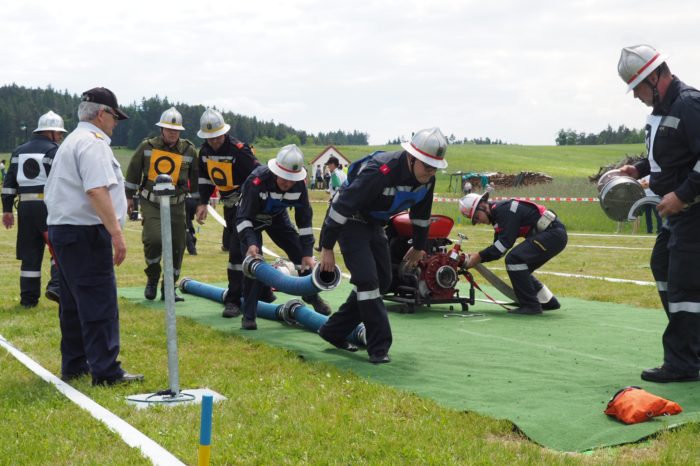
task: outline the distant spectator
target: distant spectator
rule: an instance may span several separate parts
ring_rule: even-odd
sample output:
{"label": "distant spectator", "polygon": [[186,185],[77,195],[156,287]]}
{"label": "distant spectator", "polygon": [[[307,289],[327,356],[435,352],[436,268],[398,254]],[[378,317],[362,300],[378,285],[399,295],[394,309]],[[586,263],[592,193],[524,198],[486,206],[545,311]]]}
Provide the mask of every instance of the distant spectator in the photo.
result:
{"label": "distant spectator", "polygon": [[471,183],[468,181],[466,181],[463,183],[462,190],[464,194],[468,194],[471,193],[473,188]]}
{"label": "distant spectator", "polygon": [[314,189],[322,189],[323,187],[323,172],[320,164],[317,164],[315,174],[315,178]]}
{"label": "distant spectator", "polygon": [[0,182],[3,182],[6,174],[6,161],[7,160],[3,159],[1,160],[0,161]]}
{"label": "distant spectator", "polygon": [[332,200],[334,196],[340,188],[347,178],[344,172],[341,170],[338,158],[331,156],[326,163],[326,166],[329,170],[331,175],[329,183],[328,191],[330,195],[330,199]]}

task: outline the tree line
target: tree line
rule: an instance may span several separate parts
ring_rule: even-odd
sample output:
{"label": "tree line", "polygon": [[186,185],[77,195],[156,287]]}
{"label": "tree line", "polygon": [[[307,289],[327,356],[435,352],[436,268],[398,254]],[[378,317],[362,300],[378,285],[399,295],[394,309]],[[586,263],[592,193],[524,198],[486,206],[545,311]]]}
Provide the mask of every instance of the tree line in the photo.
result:
{"label": "tree line", "polygon": [[620,125],[615,131],[609,124],[606,129],[597,134],[580,132],[580,134],[571,129],[560,129],[557,134],[556,141],[556,145],[591,145],[614,144],[630,144],[643,143],[645,140],[645,134],[644,129],[629,129],[624,125]]}
{"label": "tree line", "polygon": [[[450,136],[445,137],[450,145],[460,145],[464,144],[483,145],[502,145],[507,144],[499,139],[493,139],[493,140],[488,137],[482,138],[483,137],[471,138],[471,139],[466,137],[459,139],[453,134],[448,135]],[[397,145],[407,141],[404,139],[406,138],[398,137],[397,138],[388,140],[386,145]]]}
{"label": "tree line", "polygon": [[[8,152],[29,138],[36,127],[39,116],[51,110],[61,115],[68,131],[72,130],[78,125],[77,110],[81,96],[69,94],[67,90],[58,91],[49,86],[45,89],[38,88],[34,89],[13,84],[0,87],[0,151]],[[230,134],[243,141],[253,143],[261,147],[277,147],[288,144],[307,145],[368,145],[369,134],[358,131],[346,132],[341,130],[315,134],[293,128],[287,125],[263,120],[226,111],[222,112],[225,120],[232,128]],[[158,129],[155,125],[163,111],[174,105],[182,113],[185,129],[181,137],[191,140],[199,145],[202,141],[196,135],[199,128],[199,120],[206,107],[200,105],[192,105],[169,101],[167,97],[162,98],[157,96],[143,99],[139,102],[120,106],[130,118],[117,126],[112,137],[112,145],[134,149],[144,138],[158,134]]]}

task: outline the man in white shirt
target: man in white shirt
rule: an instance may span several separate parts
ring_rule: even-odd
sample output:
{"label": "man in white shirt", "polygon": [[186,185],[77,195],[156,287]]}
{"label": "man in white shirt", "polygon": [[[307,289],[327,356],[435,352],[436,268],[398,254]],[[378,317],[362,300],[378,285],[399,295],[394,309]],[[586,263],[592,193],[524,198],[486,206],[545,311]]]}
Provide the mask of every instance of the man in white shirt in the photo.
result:
{"label": "man in white shirt", "polygon": [[86,91],[78,109],[79,124],[75,131],[69,134],[57,152],[45,188],[45,200],[48,212],[47,220],[49,239],[54,248],[60,273],[60,294],[59,315],[61,331],[62,380],[69,381],[90,373],[93,385],[110,385],[143,380],[143,376],[126,373],[117,359],[120,349],[119,320],[114,265],[119,265],[125,260],[127,249],[122,230],[127,214],[127,205],[122,171],[110,148],[110,137],[119,120],[128,119],[127,115],[119,109],[116,97],[109,89],[99,87]]}

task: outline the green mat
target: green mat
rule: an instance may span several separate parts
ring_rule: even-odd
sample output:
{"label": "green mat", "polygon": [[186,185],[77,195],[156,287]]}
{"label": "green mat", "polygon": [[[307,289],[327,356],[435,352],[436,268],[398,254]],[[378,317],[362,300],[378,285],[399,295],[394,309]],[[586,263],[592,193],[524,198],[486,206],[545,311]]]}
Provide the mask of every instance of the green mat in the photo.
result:
{"label": "green mat", "polygon": [[[415,314],[390,313],[394,342],[391,351],[392,363],[378,366],[367,363],[367,352],[350,353],[332,348],[313,333],[276,322],[258,319],[259,330],[255,332],[239,330],[240,320],[220,318],[221,304],[185,294],[186,302],[176,304],[177,314],[219,329],[295,351],[308,360],[324,361],[372,380],[430,398],[445,406],[512,421],[532,440],[546,447],[564,451],[581,451],[636,441],[660,430],[683,423],[700,421],[700,392],[698,383],[655,384],[642,381],[639,376],[642,369],[658,365],[662,359],[661,336],[666,320],[662,311],[573,299],[561,299],[563,309],[538,316],[507,315],[499,306],[479,302],[469,310],[484,313],[483,317],[443,317],[450,309],[445,305],[419,309]],[[626,426],[602,414],[610,398],[619,388],[634,384],[680,404],[684,412],[676,416],[657,418],[645,423]],[[119,289],[121,296],[148,306],[162,308],[162,302],[148,302],[142,299],[143,288]],[[351,286],[345,281],[338,289],[323,295],[336,309],[346,298]],[[278,303],[286,302],[287,296],[278,293]]]}

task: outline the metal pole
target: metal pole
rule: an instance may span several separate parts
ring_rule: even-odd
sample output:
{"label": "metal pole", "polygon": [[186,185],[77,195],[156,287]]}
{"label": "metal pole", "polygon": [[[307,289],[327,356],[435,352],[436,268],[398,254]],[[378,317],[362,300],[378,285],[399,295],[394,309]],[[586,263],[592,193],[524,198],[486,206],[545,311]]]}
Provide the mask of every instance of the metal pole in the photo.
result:
{"label": "metal pole", "polygon": [[180,393],[177,342],[177,338],[174,293],[174,273],[172,247],[170,200],[175,191],[170,175],[161,174],[157,177],[153,192],[160,197],[160,217],[161,223],[164,288],[164,297],[166,313],[167,344],[169,379],[169,387],[172,396],[176,396]]}

